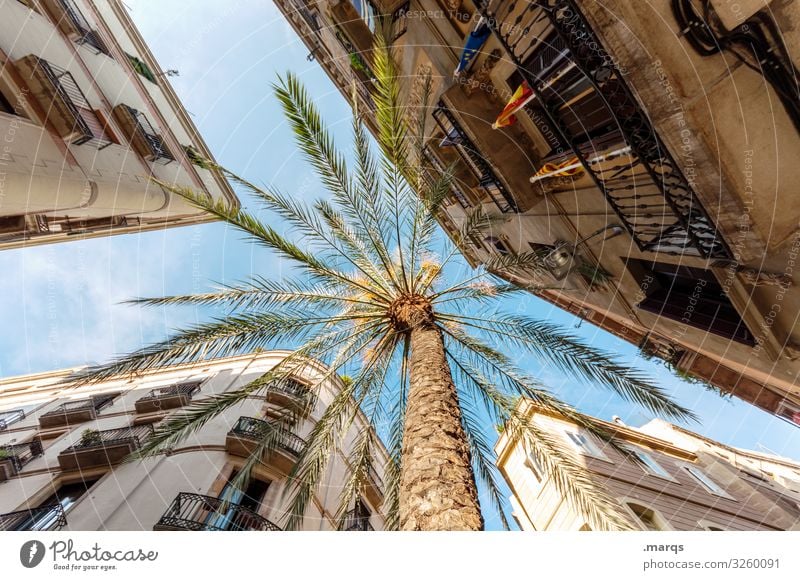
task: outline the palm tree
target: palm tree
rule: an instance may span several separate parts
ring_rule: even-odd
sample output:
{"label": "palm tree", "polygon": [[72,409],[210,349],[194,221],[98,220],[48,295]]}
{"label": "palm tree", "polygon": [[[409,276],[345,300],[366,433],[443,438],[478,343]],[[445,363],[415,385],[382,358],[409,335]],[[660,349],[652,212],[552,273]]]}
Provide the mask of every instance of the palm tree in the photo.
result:
{"label": "palm tree", "polygon": [[[97,381],[154,368],[294,343],[298,348],[265,375],[236,390],[197,402],[161,425],[139,453],[140,457],[163,452],[225,409],[287,377],[311,358],[324,361],[328,367],[318,384],[346,371],[350,376],[316,423],[292,472],[286,527],[296,529],[334,449],[357,413],[364,413],[370,426],[359,431],[349,458],[350,474],[341,494],[339,517],[351,506],[368,474],[380,424],[391,456],[385,470],[385,512],[388,528],[410,530],[478,530],[483,528],[476,474],[504,520],[492,453],[484,425],[502,423],[508,436],[524,442],[575,508],[586,514],[595,529],[629,527],[614,501],[596,488],[579,463],[555,440],[519,411],[515,403],[520,396],[569,418],[608,441],[604,427],[555,398],[542,383],[518,369],[508,351],[524,351],[592,386],[606,388],[654,413],[681,419],[692,415],[639,373],[548,323],[502,310],[501,298],[521,290],[491,275],[490,271],[538,269],[541,259],[534,253],[495,257],[465,278],[449,274],[459,247],[494,223],[479,209],[472,210],[452,242],[440,240],[436,216],[453,180],[452,168],[431,178],[412,160],[420,158],[427,107],[426,95],[413,131],[408,129],[391,48],[379,40],[374,53],[377,150],[369,139],[356,109],[353,118],[353,159],[348,162],[323,123],[308,93],[293,74],[280,79],[273,85],[300,149],[331,196],[307,206],[274,187],[261,188],[231,172],[213,165],[292,227],[295,237],[284,236],[246,210],[232,208],[186,189],[172,189],[291,263],[296,277],[277,280],[258,278],[209,293],[134,300],[145,305],[221,305],[230,310],[224,317],[179,332],[169,339],[81,374],[80,381]],[[294,426],[297,415],[276,421],[233,482],[243,486],[253,466]]]}

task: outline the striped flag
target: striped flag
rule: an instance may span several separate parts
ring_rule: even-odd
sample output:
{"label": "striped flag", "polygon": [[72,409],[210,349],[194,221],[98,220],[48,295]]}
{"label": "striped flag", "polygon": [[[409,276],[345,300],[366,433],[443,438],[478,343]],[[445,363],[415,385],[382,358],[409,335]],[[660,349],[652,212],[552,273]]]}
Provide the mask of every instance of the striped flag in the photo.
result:
{"label": "striped flag", "polygon": [[507,104],[491,127],[495,129],[502,127],[509,126],[516,122],[515,113],[521,109],[536,96],[529,86],[527,82],[523,81],[521,85],[516,90]]}

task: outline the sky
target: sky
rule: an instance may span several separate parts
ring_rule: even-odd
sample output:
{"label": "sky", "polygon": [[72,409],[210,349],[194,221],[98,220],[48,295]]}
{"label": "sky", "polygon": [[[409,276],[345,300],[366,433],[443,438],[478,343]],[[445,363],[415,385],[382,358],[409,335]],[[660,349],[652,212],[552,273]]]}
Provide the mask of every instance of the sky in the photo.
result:
{"label": "sky", "polygon": [[[0,321],[0,378],[100,362],[163,338],[172,330],[200,320],[209,313],[188,309],[144,309],[120,303],[128,298],[207,291],[217,283],[234,283],[253,275],[280,276],[282,265],[270,252],[243,241],[242,236],[219,222],[147,233],[85,240],[0,252]],[[342,146],[349,145],[350,108],[317,63],[305,59],[308,51],[269,0],[192,0],[124,0],[139,29],[164,70],[177,69],[180,75],[169,79],[219,163],[257,183],[270,183],[305,200],[325,195],[294,146],[271,87],[277,76],[291,70],[304,82]],[[800,430],[745,403],[725,398],[674,377],[662,364],[642,360],[634,347],[530,295],[508,301],[507,308],[559,323],[594,345],[617,354],[625,362],[645,370],[676,399],[700,415],[702,422],[687,427],[724,443],[800,459]],[[604,391],[581,386],[531,359],[519,359],[520,365],[549,385],[554,392],[582,411],[606,420],[617,414],[630,425],[641,425],[653,417]],[[487,512],[486,529],[498,529],[499,520]],[[281,229],[282,224],[265,213],[264,220]],[[253,208],[252,200],[240,195],[246,207]]]}

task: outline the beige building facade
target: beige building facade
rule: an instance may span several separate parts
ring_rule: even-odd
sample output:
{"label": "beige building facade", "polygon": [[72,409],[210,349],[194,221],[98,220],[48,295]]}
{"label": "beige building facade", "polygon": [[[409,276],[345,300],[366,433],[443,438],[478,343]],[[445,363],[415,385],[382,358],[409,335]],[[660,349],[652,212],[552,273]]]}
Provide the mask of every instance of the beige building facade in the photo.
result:
{"label": "beige building facade", "polygon": [[[227,409],[168,452],[142,461],[122,463],[122,459],[145,442],[159,422],[195,401],[229,392],[263,375],[289,353],[284,351],[270,351],[147,372],[136,378],[77,387],[64,382],[74,369],[0,380],[0,530],[280,530],[286,517],[288,476],[311,429],[342,385],[338,377],[324,381],[315,390],[313,408],[298,422],[291,436],[282,437],[280,444],[256,465],[245,492],[230,489],[230,482],[276,417],[301,400],[310,385],[320,381],[326,368],[311,361],[286,382],[270,385],[267,390]],[[335,530],[366,531],[382,529],[383,469],[387,459],[385,449],[378,444],[363,492],[342,518],[338,518],[339,496],[350,468],[347,460],[357,430],[364,427],[366,419],[360,415],[346,434],[343,445],[334,453],[309,505],[303,521],[303,530]]]}
{"label": "beige building facade", "polygon": [[[627,457],[565,418],[543,412],[523,401],[530,419],[570,452],[587,469],[594,484],[616,501],[635,530],[718,531],[800,530],[800,463],[770,454],[733,448],[656,419],[639,428],[628,427],[618,420],[602,424],[617,441],[638,457],[638,461]],[[497,464],[512,492],[510,499],[514,517],[522,530],[589,531],[591,527],[584,514],[573,508],[545,474],[536,458],[522,442],[512,442],[502,433],[495,448],[498,454]]]}
{"label": "beige building facade", "polygon": [[[639,347],[644,354],[662,359],[676,374],[698,378],[793,423],[800,424],[800,336],[797,256],[800,252],[800,220],[796,189],[800,143],[800,115],[795,63],[800,55],[797,10],[778,0],[729,3],[723,0],[650,2],[570,0],[516,2],[460,0],[274,0],[317,60],[349,100],[355,94],[363,117],[371,127],[370,54],[379,13],[393,21],[393,33],[409,112],[418,104],[426,75],[432,77],[432,110],[423,165],[434,174],[454,164],[456,181],[440,221],[452,237],[476,206],[502,219],[461,248],[468,262],[477,266],[493,255],[535,251],[543,257],[545,272],[501,271],[496,273],[556,305]],[[491,128],[505,105],[525,82],[533,94],[508,127]],[[475,58],[455,76],[464,46],[483,24],[492,29]],[[702,25],[703,5],[709,9],[710,27]]]}
{"label": "beige building facade", "polygon": [[238,206],[238,201],[227,181],[221,175],[198,166],[197,159],[213,157],[167,79],[174,71],[162,71],[119,0],[0,0],[0,205],[0,250],[79,238],[150,230],[206,222],[212,219],[153,181],[188,187]]}

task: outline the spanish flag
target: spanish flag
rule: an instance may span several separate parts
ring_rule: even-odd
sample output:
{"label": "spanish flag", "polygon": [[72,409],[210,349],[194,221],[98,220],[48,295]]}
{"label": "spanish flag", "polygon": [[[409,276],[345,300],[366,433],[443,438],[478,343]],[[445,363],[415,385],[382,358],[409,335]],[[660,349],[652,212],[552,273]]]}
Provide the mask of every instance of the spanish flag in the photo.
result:
{"label": "spanish flag", "polygon": [[535,97],[535,94],[526,81],[524,81],[516,90],[509,101],[492,126],[493,129],[512,125],[516,120],[514,114],[522,108]]}

